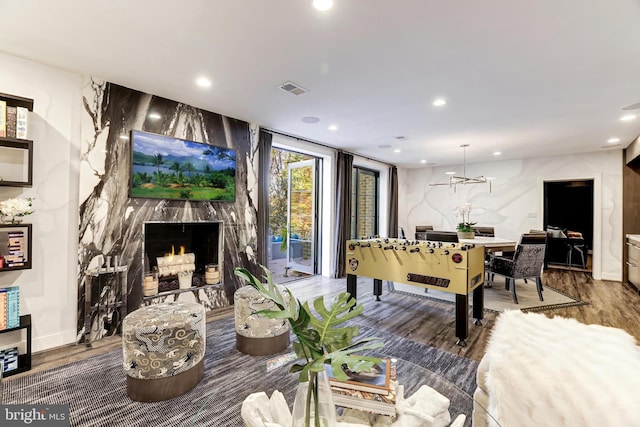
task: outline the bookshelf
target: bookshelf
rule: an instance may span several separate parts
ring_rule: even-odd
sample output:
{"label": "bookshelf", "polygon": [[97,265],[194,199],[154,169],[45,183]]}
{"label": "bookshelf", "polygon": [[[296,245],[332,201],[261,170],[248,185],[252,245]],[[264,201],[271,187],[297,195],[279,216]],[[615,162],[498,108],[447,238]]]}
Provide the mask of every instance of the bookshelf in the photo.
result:
{"label": "bookshelf", "polygon": [[[15,333],[16,334],[21,334],[20,341],[25,342],[26,350],[23,354],[18,353],[18,368],[4,373],[1,376],[7,377],[13,375],[30,370],[32,362],[32,346],[31,348],[32,335],[31,314],[20,316],[20,325],[16,327],[0,330],[0,337],[5,334]],[[26,337],[22,339],[22,332],[26,332]],[[0,349],[4,349],[2,345],[0,345]]]}
{"label": "bookshelf", "polygon": [[[31,187],[33,180],[33,141],[26,138],[28,127],[27,111],[33,111],[34,100],[9,94],[0,93],[0,186]],[[8,109],[20,110],[24,118],[19,120],[25,120],[16,125],[14,116],[13,130],[10,130]],[[16,132],[16,129],[23,129]]]}
{"label": "bookshelf", "polygon": [[32,269],[32,224],[0,224],[0,272],[29,269]]}

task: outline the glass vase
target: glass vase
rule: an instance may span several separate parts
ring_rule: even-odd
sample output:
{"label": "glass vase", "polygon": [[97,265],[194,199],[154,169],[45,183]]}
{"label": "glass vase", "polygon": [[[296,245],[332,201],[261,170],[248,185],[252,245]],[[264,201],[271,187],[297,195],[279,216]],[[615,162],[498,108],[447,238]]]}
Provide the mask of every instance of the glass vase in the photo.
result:
{"label": "glass vase", "polygon": [[326,372],[309,372],[309,381],[299,383],[294,402],[292,415],[293,427],[326,427],[335,426],[336,422],[336,412],[328,377]]}
{"label": "glass vase", "polygon": [[1,221],[5,224],[18,224],[22,223],[22,218],[20,218],[13,216],[8,216],[2,215],[0,218]]}

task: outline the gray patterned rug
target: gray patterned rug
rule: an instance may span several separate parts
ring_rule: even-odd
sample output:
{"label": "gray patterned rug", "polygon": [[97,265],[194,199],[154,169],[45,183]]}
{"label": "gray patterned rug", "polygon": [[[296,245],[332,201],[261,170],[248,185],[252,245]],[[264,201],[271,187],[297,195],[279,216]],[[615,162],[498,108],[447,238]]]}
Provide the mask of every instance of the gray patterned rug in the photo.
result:
{"label": "gray patterned rug", "polygon": [[[267,371],[267,362],[275,356],[252,357],[236,351],[233,317],[208,322],[204,377],[197,387],[183,395],[167,401],[154,403],[141,403],[130,400],[126,393],[125,375],[122,368],[122,352],[117,350],[58,368],[15,379],[2,381],[2,404],[70,404],[72,426],[210,426],[242,426],[240,410],[242,402],[248,394],[264,390],[269,396],[275,388],[281,391],[292,407],[298,376],[288,373],[287,366]],[[477,362],[389,334],[362,327],[360,335],[375,336],[385,341],[384,354],[399,358],[398,380],[407,385],[407,396],[425,382],[452,399],[450,411],[453,417],[459,413],[466,413],[469,426],[472,402],[469,396],[475,388],[475,377]],[[405,370],[401,373],[399,364],[405,361]]]}

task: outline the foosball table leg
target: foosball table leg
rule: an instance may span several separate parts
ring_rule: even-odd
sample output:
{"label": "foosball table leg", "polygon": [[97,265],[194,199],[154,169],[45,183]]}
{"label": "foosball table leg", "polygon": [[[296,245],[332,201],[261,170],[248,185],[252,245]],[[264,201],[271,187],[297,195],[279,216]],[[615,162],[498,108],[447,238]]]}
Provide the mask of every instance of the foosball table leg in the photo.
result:
{"label": "foosball table leg", "polygon": [[455,326],[456,336],[459,340],[455,343],[460,346],[467,346],[465,341],[468,336],[468,324],[469,320],[468,305],[468,296],[465,294],[455,294],[456,307],[456,311]]}
{"label": "foosball table leg", "polygon": [[350,298],[356,300],[357,300],[357,275],[347,274],[347,287],[346,291],[350,294]]}
{"label": "foosball table leg", "polygon": [[380,279],[373,279],[373,290],[374,294],[376,297],[376,301],[381,301],[380,296],[382,293],[382,280]]}

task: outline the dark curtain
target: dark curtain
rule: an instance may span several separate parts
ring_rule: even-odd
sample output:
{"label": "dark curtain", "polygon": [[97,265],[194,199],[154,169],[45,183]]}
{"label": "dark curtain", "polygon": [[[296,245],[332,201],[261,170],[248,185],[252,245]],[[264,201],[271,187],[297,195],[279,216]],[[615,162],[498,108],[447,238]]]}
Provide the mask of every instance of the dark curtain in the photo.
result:
{"label": "dark curtain", "polygon": [[[258,148],[259,163],[258,172],[258,198],[257,221],[257,261],[259,265],[267,266],[268,260],[267,250],[269,242],[267,241],[269,218],[269,202],[270,180],[270,172],[271,152],[273,135],[261,129],[259,133]],[[262,270],[253,273],[258,277],[262,277]]]}
{"label": "dark curtain", "polygon": [[389,168],[389,222],[388,237],[398,237],[398,183],[397,168],[393,166]]}
{"label": "dark curtain", "polygon": [[335,257],[333,269],[333,277],[338,278],[345,276],[345,270],[346,242],[350,237],[351,230],[352,188],[352,179],[353,155],[342,152],[338,152],[336,170],[336,216],[335,214],[336,222],[334,238],[335,245]]}

